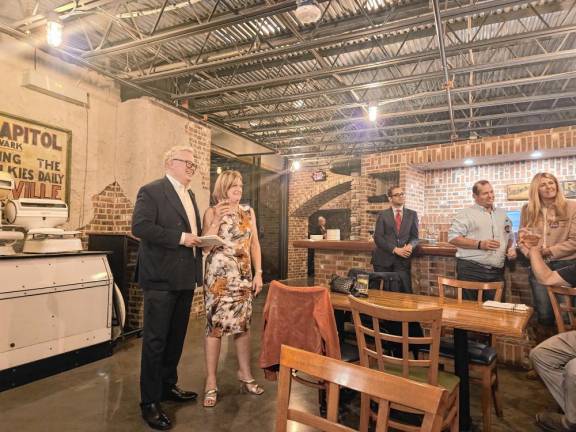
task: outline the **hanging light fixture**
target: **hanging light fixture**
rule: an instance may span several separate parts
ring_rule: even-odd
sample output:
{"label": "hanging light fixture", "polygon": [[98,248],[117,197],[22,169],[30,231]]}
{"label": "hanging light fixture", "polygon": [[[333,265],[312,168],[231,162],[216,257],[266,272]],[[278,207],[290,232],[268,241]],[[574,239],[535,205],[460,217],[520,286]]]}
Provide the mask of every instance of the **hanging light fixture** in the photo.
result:
{"label": "hanging light fixture", "polygon": [[46,40],[48,44],[53,47],[57,47],[61,45],[62,41],[63,30],[63,26],[56,14],[51,14],[47,17],[46,24]]}
{"label": "hanging light fixture", "polygon": [[377,120],[378,114],[378,104],[375,102],[370,102],[368,106],[368,117],[370,121],[374,122]]}
{"label": "hanging light fixture", "polygon": [[297,8],[294,13],[298,20],[304,24],[309,24],[317,22],[321,18],[322,12],[314,0],[297,0]]}

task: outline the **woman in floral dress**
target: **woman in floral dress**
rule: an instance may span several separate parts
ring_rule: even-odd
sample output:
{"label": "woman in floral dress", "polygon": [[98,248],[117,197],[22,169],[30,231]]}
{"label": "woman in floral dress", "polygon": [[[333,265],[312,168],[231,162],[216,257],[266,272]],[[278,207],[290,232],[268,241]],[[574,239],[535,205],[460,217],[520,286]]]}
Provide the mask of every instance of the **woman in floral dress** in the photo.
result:
{"label": "woman in floral dress", "polygon": [[[250,325],[252,313],[252,298],[262,290],[261,250],[258,239],[254,211],[248,206],[240,205],[243,184],[241,174],[237,171],[224,171],[217,179],[213,193],[213,199],[218,204],[208,209],[204,216],[203,235],[217,235],[227,241],[227,245],[210,249],[207,257],[204,281],[204,296],[207,321],[205,344],[205,357],[207,374],[204,399],[204,407],[214,407],[218,398],[218,392],[216,375],[222,336],[233,334],[239,366],[238,375],[241,392],[259,395],[264,391],[254,380],[250,365]],[[254,278],[252,274],[252,264],[255,270]]]}

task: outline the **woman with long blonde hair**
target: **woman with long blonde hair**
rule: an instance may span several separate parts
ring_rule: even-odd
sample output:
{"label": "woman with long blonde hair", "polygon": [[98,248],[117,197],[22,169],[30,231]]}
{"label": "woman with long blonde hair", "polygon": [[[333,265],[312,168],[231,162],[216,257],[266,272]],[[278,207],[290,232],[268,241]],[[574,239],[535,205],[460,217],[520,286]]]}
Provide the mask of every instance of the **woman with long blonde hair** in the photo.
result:
{"label": "woman with long blonde hair", "polygon": [[[522,208],[520,225],[523,231],[528,231],[540,236],[540,247],[543,256],[552,270],[557,270],[572,264],[576,262],[576,201],[567,200],[556,177],[550,173],[542,172],[535,175],[531,182],[529,190],[529,202]],[[532,290],[534,307],[537,313],[539,323],[544,327],[554,326],[554,316],[552,308],[547,292],[546,287],[537,282],[532,272],[529,279]]]}

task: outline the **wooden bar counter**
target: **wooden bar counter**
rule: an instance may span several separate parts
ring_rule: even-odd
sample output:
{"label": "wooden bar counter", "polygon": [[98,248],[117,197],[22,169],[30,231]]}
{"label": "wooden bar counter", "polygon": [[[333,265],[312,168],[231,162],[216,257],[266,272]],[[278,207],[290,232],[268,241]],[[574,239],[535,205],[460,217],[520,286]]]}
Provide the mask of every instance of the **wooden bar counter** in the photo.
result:
{"label": "wooden bar counter", "polygon": [[[371,257],[375,244],[371,241],[355,240],[329,241],[300,240],[292,242],[295,248],[315,249],[315,279],[316,283],[327,286],[333,274],[345,276],[351,268],[357,268],[372,271]],[[455,278],[456,261],[455,256],[456,248],[446,242],[436,244],[421,244],[415,249],[412,261],[412,269],[411,273],[413,293],[421,295],[438,296],[437,277],[441,276]],[[504,302],[522,303],[532,306],[532,299],[530,287],[528,281],[528,269],[517,262],[506,267]],[[500,361],[519,366],[527,367],[529,350],[536,343],[527,337],[520,339],[503,336],[498,338],[497,346]],[[301,277],[306,275],[294,275],[292,277]]]}

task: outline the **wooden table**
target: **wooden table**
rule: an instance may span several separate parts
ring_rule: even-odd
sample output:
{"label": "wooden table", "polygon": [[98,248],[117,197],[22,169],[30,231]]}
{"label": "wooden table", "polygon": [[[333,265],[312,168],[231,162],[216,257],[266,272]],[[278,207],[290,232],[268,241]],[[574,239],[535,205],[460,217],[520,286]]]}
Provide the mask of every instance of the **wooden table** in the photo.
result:
{"label": "wooden table", "polygon": [[[470,427],[469,384],[468,331],[522,338],[525,329],[532,314],[532,308],[525,312],[485,308],[476,302],[470,301],[459,302],[453,299],[442,299],[435,297],[375,290],[369,290],[369,297],[363,300],[378,305],[397,308],[414,309],[420,309],[434,307],[443,307],[442,322],[444,327],[454,329],[455,357],[455,371],[460,379],[460,431],[468,431]],[[350,311],[347,295],[331,293],[331,299],[334,309]]]}

